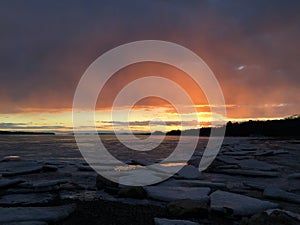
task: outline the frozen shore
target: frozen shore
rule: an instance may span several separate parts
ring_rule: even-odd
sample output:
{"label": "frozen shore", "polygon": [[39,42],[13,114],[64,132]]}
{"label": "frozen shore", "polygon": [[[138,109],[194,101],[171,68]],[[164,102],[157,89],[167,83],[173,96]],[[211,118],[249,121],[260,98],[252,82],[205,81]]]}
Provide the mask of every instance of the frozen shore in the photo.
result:
{"label": "frozen shore", "polygon": [[[242,139],[230,138],[225,140],[222,148],[213,164],[205,171],[200,173],[197,168],[201,155],[201,151],[195,153],[187,165],[170,179],[155,185],[144,187],[124,187],[108,181],[101,177],[79,157],[74,160],[70,159],[44,157],[40,159],[26,156],[18,157],[15,150],[10,157],[2,150],[3,157],[0,161],[0,224],[90,224],[246,224],[281,224],[281,220],[288,224],[300,224],[300,175],[300,150],[300,142],[296,140],[288,140],[253,138]],[[133,165],[138,165],[140,160],[136,159],[129,162]],[[158,171],[152,176],[160,176]]]}

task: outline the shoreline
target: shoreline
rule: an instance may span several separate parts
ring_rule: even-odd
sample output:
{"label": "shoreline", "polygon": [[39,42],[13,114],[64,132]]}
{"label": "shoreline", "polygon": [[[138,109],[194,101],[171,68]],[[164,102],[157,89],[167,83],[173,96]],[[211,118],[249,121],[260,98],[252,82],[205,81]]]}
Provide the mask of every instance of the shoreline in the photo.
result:
{"label": "shoreline", "polygon": [[55,133],[53,132],[38,132],[22,131],[0,131],[0,135],[55,135]]}
{"label": "shoreline", "polygon": [[[26,144],[15,145],[16,138],[8,138],[2,148],[0,163],[0,215],[0,224],[19,221],[27,222],[38,221],[42,224],[56,225],[99,224],[103,225],[116,224],[128,225],[141,224],[155,224],[154,220],[180,220],[207,225],[228,224],[257,225],[266,224],[279,225],[283,220],[289,225],[299,224],[300,218],[300,191],[299,187],[300,171],[300,141],[274,139],[232,138],[226,139],[217,157],[207,170],[200,172],[197,167],[202,157],[202,150],[205,146],[205,142],[201,142],[191,159],[172,177],[157,184],[143,187],[127,187],[110,182],[97,174],[84,160],[74,148],[76,144],[70,136],[36,137],[30,138],[18,138],[19,141],[27,140]],[[134,155],[128,155],[126,163],[134,170],[146,162],[145,155],[140,158],[132,158]],[[175,144],[176,140],[170,138],[163,150],[170,150],[170,142]],[[150,176],[161,176],[160,171],[152,171]],[[115,143],[115,139],[107,138],[108,143]],[[123,176],[127,177],[126,171],[121,172]],[[103,169],[110,165],[102,164]],[[14,157],[5,157],[10,153]],[[117,152],[124,152],[119,147]],[[42,155],[37,155],[37,151],[41,152]],[[177,166],[172,164],[164,166]],[[23,146],[22,151],[18,150]]]}

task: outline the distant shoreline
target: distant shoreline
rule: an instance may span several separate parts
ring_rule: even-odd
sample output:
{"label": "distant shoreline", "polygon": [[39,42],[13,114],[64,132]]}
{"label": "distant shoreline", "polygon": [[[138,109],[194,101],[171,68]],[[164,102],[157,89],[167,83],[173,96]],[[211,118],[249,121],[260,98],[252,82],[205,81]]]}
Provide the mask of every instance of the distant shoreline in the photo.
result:
{"label": "distant shoreline", "polygon": [[[148,132],[133,132],[133,135],[144,136],[156,135],[177,136],[198,136],[205,137],[209,137],[212,129],[218,133],[218,131],[223,131],[219,133],[221,136],[225,127],[225,135],[223,136],[230,137],[287,137],[300,138],[300,115],[295,115],[284,119],[276,120],[256,121],[236,122],[233,123],[229,121],[225,126],[221,127],[204,127],[199,129],[177,130],[173,130],[166,132],[156,131],[152,133]],[[53,132],[43,132],[21,131],[0,131],[0,135],[57,135]],[[113,132],[108,131],[106,132],[98,132],[98,135],[117,135]],[[90,132],[78,132],[77,134],[87,135],[90,134],[94,134],[94,132]],[[132,133],[116,133],[119,135],[128,135]],[[74,135],[74,132],[68,134]]]}
{"label": "distant shoreline", "polygon": [[[281,137],[281,138],[285,137],[300,138],[300,115],[295,115],[290,117],[279,120],[255,121],[251,121],[253,120],[238,123],[238,122],[233,123],[229,121],[225,126],[212,128],[210,127],[204,127],[199,129],[177,130],[172,130],[168,132],[164,133],[159,131],[152,133],[132,133],[135,135],[143,135],[147,136],[152,134],[153,135],[179,136],[195,136],[206,137],[210,136],[211,131],[213,128],[216,133],[220,133],[221,136],[223,132],[217,132],[223,130],[225,127],[225,132],[224,136],[229,137]],[[101,132],[98,134],[103,135]],[[126,133],[123,134],[126,135]]]}
{"label": "distant shoreline", "polygon": [[0,131],[0,135],[55,135],[55,133],[53,132],[38,132],[22,131]]}
{"label": "distant shoreline", "polygon": [[233,123],[229,121],[225,126],[221,127],[212,128],[208,127],[204,127],[199,129],[182,130],[173,130],[166,133],[167,136],[177,136],[181,135],[186,136],[210,136],[211,130],[214,129],[217,133],[225,128],[225,136],[228,137],[293,137],[300,138],[300,118],[299,114],[294,116],[289,117],[279,120],[255,121],[250,120],[250,121],[238,123],[238,122]]}

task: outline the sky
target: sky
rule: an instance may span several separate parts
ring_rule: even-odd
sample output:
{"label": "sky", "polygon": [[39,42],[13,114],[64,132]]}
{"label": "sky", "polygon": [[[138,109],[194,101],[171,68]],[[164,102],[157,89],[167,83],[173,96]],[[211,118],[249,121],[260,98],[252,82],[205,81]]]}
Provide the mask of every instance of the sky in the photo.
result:
{"label": "sky", "polygon": [[[72,131],[72,102],[77,85],[84,72],[95,59],[107,51],[122,44],[140,40],[162,40],[176,43],[190,49],[203,59],[214,73],[222,89],[226,104],[227,114],[226,121],[238,121],[281,118],[300,113],[299,94],[300,70],[300,2],[296,0],[247,0],[243,1],[233,0],[224,1],[220,0],[186,1],[173,0],[95,1],[73,0],[75,1],[2,0],[0,6],[0,130],[27,130]],[[157,63],[144,63],[127,67],[115,74],[106,85],[97,103],[96,116],[98,129],[102,131],[111,130],[113,124],[119,131],[126,131],[124,124],[127,120],[131,121],[131,130],[138,131],[182,129],[178,122],[182,115],[187,128],[210,125],[211,116],[209,106],[201,90],[181,71],[175,68]],[[187,112],[180,116],[168,102],[157,98],[148,98],[138,102],[130,112],[129,118],[125,118],[128,112],[126,105],[119,106],[116,118],[112,119],[110,113],[112,103],[117,93],[129,82],[147,74],[156,74],[172,80],[182,86],[191,96],[197,109],[197,121],[193,120],[194,116]],[[168,90],[168,94],[180,97],[178,93]],[[160,120],[167,121],[164,127]],[[135,92],[143,92],[141,87]]]}

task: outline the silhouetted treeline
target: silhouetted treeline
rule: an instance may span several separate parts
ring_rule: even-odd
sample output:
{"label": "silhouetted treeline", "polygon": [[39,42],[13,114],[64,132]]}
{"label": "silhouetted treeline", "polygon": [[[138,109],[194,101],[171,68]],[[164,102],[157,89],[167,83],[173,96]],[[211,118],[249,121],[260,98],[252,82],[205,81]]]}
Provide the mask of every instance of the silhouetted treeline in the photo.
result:
{"label": "silhouetted treeline", "polygon": [[[258,136],[281,137],[300,137],[300,115],[288,117],[280,120],[255,121],[239,122],[241,123],[235,122],[236,123],[228,122],[226,128],[225,136]],[[174,130],[166,133],[169,135],[192,135],[209,136],[212,129],[216,130],[217,133],[220,128],[200,128],[200,132],[194,129],[181,131],[179,130]]]}

